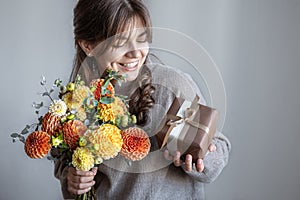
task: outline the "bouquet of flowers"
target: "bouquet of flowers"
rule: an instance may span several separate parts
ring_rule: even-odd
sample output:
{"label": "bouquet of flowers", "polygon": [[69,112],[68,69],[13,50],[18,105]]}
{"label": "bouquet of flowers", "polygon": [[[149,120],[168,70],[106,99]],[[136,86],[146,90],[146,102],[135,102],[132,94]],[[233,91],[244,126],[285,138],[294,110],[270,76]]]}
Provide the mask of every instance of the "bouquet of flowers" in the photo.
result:
{"label": "bouquet of flowers", "polygon": [[[66,155],[70,155],[70,162],[67,164],[80,170],[87,171],[106,160],[116,157],[119,153],[127,159],[133,161],[141,160],[149,153],[150,147],[150,141],[146,132],[139,128],[134,126],[137,118],[128,111],[127,97],[115,94],[114,86],[110,81],[115,80],[119,85],[124,80],[124,76],[120,75],[116,71],[108,70],[107,76],[103,79],[97,79],[92,81],[87,87],[78,75],[75,81],[64,85],[60,79],[56,79],[52,87],[48,92],[46,85],[46,81],[44,76],[40,84],[44,87],[45,91],[41,96],[47,96],[51,99],[51,103],[46,114],[39,116],[42,107],[44,107],[44,103],[34,103],[35,112],[38,116],[38,122],[25,127],[20,133],[12,133],[11,136],[14,142],[18,140],[24,143],[24,148],[27,155],[31,158],[42,158],[48,155],[50,151],[55,153],[56,157],[49,155],[48,159],[55,160],[57,156]],[[77,195],[74,199],[95,199],[95,192],[93,187],[89,192],[81,195]],[[59,99],[53,99],[52,95],[56,88],[60,88]],[[30,134],[25,138],[28,133]]]}

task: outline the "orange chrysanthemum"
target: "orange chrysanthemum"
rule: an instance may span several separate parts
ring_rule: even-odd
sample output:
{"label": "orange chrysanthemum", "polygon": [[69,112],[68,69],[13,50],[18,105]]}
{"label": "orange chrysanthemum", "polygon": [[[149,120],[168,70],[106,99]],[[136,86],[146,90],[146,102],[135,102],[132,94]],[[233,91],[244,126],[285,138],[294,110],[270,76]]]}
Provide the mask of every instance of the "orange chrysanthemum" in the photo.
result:
{"label": "orange chrysanthemum", "polygon": [[89,141],[90,142],[94,145],[95,153],[98,156],[105,160],[112,158],[114,158],[120,151],[122,147],[123,141],[122,142],[121,130],[117,127],[111,124],[103,124],[95,130],[91,131],[86,134]]}
{"label": "orange chrysanthemum", "polygon": [[123,144],[121,152],[121,155],[130,160],[135,161],[143,159],[149,152],[150,150],[150,146],[151,146],[149,138],[147,134],[144,130],[141,129],[136,127],[131,127],[122,131]]}
{"label": "orange chrysanthemum", "polygon": [[45,132],[41,131],[36,131],[32,133],[31,133],[26,139],[24,148],[26,153],[30,158],[34,158],[34,159],[38,158],[42,158],[46,156],[51,148],[50,142],[51,138],[50,135]]}
{"label": "orange chrysanthemum", "polygon": [[59,131],[60,131],[61,127],[61,117],[51,114],[53,113],[47,112],[43,118],[42,122],[42,126],[41,130],[48,133],[48,134],[52,136],[56,136]]}
{"label": "orange chrysanthemum", "polygon": [[[90,86],[95,88],[94,95],[94,96],[96,100],[100,100],[101,95],[102,87],[104,84],[104,79],[95,79],[97,80],[93,80],[90,84]],[[111,93],[109,94],[103,95],[109,97],[114,97],[115,91],[113,85],[110,83],[109,83],[106,89]]]}
{"label": "orange chrysanthemum", "polygon": [[63,138],[65,143],[73,150],[78,146],[78,140],[80,136],[84,135],[84,134],[87,129],[87,127],[81,121],[77,120],[74,120],[64,123],[62,130],[63,130]]}

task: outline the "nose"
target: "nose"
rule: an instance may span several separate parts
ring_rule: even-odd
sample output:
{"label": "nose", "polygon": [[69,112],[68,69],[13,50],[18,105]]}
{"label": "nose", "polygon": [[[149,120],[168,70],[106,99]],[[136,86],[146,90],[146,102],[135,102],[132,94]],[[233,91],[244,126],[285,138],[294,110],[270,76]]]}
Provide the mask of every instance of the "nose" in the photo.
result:
{"label": "nose", "polygon": [[136,49],[137,50],[133,50],[126,53],[125,56],[129,57],[130,58],[137,58],[141,56],[141,54],[140,50]]}

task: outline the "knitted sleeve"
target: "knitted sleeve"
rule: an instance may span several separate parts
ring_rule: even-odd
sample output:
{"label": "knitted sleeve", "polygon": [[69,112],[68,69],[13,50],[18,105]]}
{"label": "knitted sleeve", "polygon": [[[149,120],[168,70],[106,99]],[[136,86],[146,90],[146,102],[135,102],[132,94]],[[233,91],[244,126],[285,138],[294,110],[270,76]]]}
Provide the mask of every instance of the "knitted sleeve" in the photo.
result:
{"label": "knitted sleeve", "polygon": [[64,153],[62,156],[58,157],[54,164],[54,174],[56,178],[60,181],[61,185],[61,190],[64,198],[66,199],[70,199],[74,198],[74,196],[68,192],[67,187],[67,176],[68,170],[67,161],[67,157]]}
{"label": "knitted sleeve", "polygon": [[[154,67],[154,74],[157,75],[156,80],[158,82],[162,85],[168,88],[175,96],[191,101],[193,100],[196,94],[200,97],[199,103],[206,105],[205,99],[197,85],[194,81],[189,75],[178,70],[170,67],[164,66],[157,66],[156,69]],[[196,169],[195,164],[193,164],[193,170],[190,172],[186,171],[184,164],[182,167],[185,172],[194,179],[198,181],[205,182],[211,182],[216,179],[228,162],[229,154],[231,147],[230,141],[221,133],[217,131],[214,138],[213,137],[213,142],[217,147],[216,151],[208,153],[204,159],[204,165],[205,167],[202,173],[197,172]],[[165,99],[164,101],[172,102],[167,95],[163,97],[159,97]],[[159,73],[155,73],[155,71],[159,71]]]}
{"label": "knitted sleeve", "polygon": [[[182,167],[185,172],[190,176],[196,180],[207,183],[214,181],[219,175],[227,164],[228,163],[229,155],[231,149],[231,145],[230,142],[226,136],[221,133],[222,132],[217,131],[214,138],[213,137],[213,142],[216,146],[216,151],[212,152],[209,152],[206,156],[203,161],[204,163],[204,168],[203,172],[199,173],[196,169],[195,164],[193,164],[193,168],[191,172],[186,171],[184,164]],[[206,102],[201,92],[198,88],[196,84],[192,79],[191,77],[186,74],[183,74],[187,79],[193,89],[200,97],[200,103],[206,106]],[[181,92],[185,93],[185,89]],[[183,96],[188,95],[187,93]]]}

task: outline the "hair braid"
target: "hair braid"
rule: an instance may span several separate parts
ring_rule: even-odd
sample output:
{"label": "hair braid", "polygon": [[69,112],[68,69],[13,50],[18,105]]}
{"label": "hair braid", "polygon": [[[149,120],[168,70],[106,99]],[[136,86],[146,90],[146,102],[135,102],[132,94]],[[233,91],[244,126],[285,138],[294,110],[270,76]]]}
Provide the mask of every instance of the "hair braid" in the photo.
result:
{"label": "hair braid", "polygon": [[135,92],[132,94],[131,99],[129,102],[129,110],[131,113],[136,115],[137,119],[137,124],[140,125],[144,125],[148,122],[149,116],[149,111],[153,106],[155,102],[154,98],[152,96],[155,90],[155,88],[152,84],[152,76],[150,71],[148,67],[144,65],[142,72],[142,74],[139,81],[139,88],[137,88]]}

